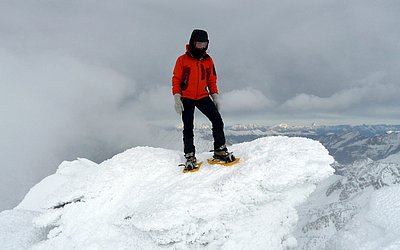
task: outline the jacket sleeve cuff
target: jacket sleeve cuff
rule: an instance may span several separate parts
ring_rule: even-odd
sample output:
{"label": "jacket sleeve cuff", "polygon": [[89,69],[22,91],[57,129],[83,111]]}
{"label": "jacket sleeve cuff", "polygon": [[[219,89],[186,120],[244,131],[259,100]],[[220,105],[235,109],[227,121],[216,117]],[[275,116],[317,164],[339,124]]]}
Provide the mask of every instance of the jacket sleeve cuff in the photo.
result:
{"label": "jacket sleeve cuff", "polygon": [[181,91],[177,89],[173,89],[172,92],[173,95],[177,94],[181,94]]}

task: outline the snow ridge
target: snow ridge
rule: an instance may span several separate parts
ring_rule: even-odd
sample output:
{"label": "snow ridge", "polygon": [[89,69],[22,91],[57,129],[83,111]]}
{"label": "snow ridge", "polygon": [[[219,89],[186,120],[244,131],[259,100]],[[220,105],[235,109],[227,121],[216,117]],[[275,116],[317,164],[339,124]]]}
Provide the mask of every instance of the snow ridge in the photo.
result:
{"label": "snow ridge", "polygon": [[[100,164],[84,159],[62,163],[55,174],[46,178],[31,190],[15,211],[27,210],[39,213],[33,220],[35,227],[46,230],[47,237],[32,245],[33,249],[181,249],[290,249],[296,247],[296,240],[292,235],[292,231],[297,222],[297,212],[295,207],[304,202],[314,190],[317,183],[334,173],[330,165],[334,160],[319,142],[304,138],[291,138],[278,136],[258,139],[254,141],[234,145],[229,148],[237,155],[241,157],[241,162],[233,167],[211,166],[204,164],[197,173],[183,174],[177,165],[183,161],[182,153],[177,151],[148,147],[137,147],[126,151]],[[198,159],[204,161],[211,153],[202,153],[197,155]],[[13,241],[12,237],[5,240]]]}

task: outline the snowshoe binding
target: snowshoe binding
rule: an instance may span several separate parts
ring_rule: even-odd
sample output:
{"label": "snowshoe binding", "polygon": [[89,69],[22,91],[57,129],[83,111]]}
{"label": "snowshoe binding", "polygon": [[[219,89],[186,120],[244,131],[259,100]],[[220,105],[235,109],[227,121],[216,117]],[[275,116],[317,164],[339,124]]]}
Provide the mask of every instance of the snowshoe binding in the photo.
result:
{"label": "snowshoe binding", "polygon": [[197,162],[197,160],[194,153],[187,153],[189,154],[185,154],[186,162],[185,164],[181,164],[180,166],[184,166],[183,173],[191,172],[195,172],[199,170],[201,165],[204,162]]}
{"label": "snowshoe binding", "polygon": [[228,152],[228,151],[225,145],[224,145],[219,148],[214,150],[214,153],[213,158],[207,160],[209,164],[218,164],[226,166],[230,166],[236,163],[240,160],[240,158],[236,158],[232,153],[233,152]]}

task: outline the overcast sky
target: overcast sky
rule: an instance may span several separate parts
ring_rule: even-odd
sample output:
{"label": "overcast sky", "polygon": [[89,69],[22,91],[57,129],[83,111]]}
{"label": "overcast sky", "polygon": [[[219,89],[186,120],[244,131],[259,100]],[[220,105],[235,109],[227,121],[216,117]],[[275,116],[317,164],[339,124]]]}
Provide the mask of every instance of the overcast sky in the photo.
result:
{"label": "overcast sky", "polygon": [[210,41],[209,51],[216,65],[222,102],[221,112],[226,124],[254,122],[269,124],[285,123],[294,124],[354,124],[399,123],[400,113],[400,31],[400,4],[397,0],[371,1],[304,0],[300,1],[249,1],[227,0],[179,1],[175,0],[163,1],[140,0],[134,1],[16,1],[0,1],[0,98],[1,102],[0,145],[1,170],[0,185],[0,210],[15,205],[34,183],[53,172],[62,160],[71,160],[79,156],[99,160],[130,147],[138,145],[156,145],[148,124],[175,125],[181,120],[174,112],[171,91],[171,74],[177,56],[183,53],[191,32],[195,27],[208,30]]}

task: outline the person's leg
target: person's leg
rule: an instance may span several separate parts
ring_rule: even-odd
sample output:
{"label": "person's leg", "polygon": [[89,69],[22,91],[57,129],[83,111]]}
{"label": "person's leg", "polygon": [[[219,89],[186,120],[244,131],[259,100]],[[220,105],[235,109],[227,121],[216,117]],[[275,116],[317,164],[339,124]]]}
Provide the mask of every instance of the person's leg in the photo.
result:
{"label": "person's leg", "polygon": [[225,145],[224,124],[221,116],[210,97],[206,97],[198,101],[197,104],[198,109],[211,121],[212,125],[212,130],[214,141],[214,149],[217,149],[224,145]]}
{"label": "person's leg", "polygon": [[183,133],[184,153],[186,154],[191,153],[195,153],[194,139],[194,135],[193,131],[194,127],[193,122],[194,124],[194,117],[195,101],[190,99],[182,98],[182,102],[184,107],[184,109],[182,113],[182,119],[184,127],[183,128]]}

